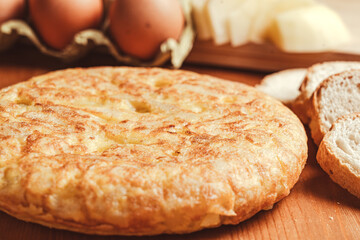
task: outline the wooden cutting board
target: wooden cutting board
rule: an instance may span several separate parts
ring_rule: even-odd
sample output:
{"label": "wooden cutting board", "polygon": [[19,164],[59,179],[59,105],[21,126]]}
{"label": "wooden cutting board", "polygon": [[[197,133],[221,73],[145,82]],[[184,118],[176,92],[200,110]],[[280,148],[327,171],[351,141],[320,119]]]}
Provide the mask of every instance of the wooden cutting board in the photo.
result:
{"label": "wooden cutting board", "polygon": [[[0,211],[0,240],[113,240],[132,239],[136,240],[149,239],[164,239],[168,240],[189,239],[235,240],[248,239],[360,239],[360,200],[350,194],[334,183],[330,179],[320,168],[315,159],[316,148],[311,140],[309,140],[309,158],[304,170],[290,195],[275,205],[272,210],[262,211],[250,219],[235,226],[224,226],[214,229],[210,229],[184,235],[163,235],[152,237],[133,237],[111,236],[107,237],[81,234],[67,231],[52,229],[35,224],[20,221]],[[4,87],[17,82],[25,80],[32,76],[47,72],[51,70],[60,69],[67,67],[101,65],[117,65],[110,57],[92,54],[80,62],[69,65],[61,63],[56,60],[41,55],[34,49],[23,48],[20,46],[6,53],[0,54],[0,87]],[[204,68],[192,66],[185,66],[186,69],[253,85],[257,84],[264,75],[258,73],[233,70],[226,70],[219,68]]]}
{"label": "wooden cutting board", "polygon": [[245,69],[250,69],[259,71],[268,72],[291,68],[295,68],[308,67],[317,62],[345,60],[350,61],[360,61],[360,16],[359,12],[360,8],[360,0],[316,0],[316,2],[322,3],[328,6],[337,12],[341,17],[352,34],[352,40],[347,44],[339,46],[332,51],[317,53],[288,53],[280,50],[270,43],[257,44],[251,43],[238,47],[233,47],[228,44],[219,46],[215,46],[212,41],[196,41],[192,51],[186,60],[188,63],[236,68]]}

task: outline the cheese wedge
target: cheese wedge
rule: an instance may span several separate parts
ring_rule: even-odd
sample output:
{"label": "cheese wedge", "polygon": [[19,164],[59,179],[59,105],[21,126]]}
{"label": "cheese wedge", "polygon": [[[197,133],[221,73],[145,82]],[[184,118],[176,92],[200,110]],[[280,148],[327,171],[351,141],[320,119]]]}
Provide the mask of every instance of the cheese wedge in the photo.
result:
{"label": "cheese wedge", "polygon": [[282,12],[289,11],[287,10],[295,9],[308,6],[313,6],[317,4],[314,0],[278,0],[277,4],[274,7],[274,14],[276,15]]}
{"label": "cheese wedge", "polygon": [[278,14],[288,10],[295,9],[300,7],[311,6],[315,4],[314,0],[260,0],[258,10],[251,30],[249,39],[256,43],[262,43],[267,39],[268,31],[273,22],[275,18]]}
{"label": "cheese wedge", "polygon": [[350,34],[340,17],[331,9],[323,5],[318,4],[314,6],[300,8],[284,12],[276,16],[275,20],[271,27],[269,36],[274,43],[282,50],[290,52],[319,52],[333,49],[333,48],[350,40]]}

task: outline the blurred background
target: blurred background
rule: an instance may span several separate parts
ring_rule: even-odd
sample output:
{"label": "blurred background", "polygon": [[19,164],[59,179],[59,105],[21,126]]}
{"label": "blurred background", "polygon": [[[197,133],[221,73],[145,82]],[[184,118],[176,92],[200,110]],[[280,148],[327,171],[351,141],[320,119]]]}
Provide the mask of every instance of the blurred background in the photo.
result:
{"label": "blurred background", "polygon": [[[268,72],[297,67],[308,67],[317,62],[333,60],[360,60],[360,29],[357,11],[360,7],[360,2],[356,0],[226,0],[140,0],[136,1],[126,0],[75,0],[0,0],[0,56],[6,63],[6,54],[35,50],[53,59],[58,59],[60,63],[74,63],[79,60],[99,65],[165,66],[178,68],[185,64],[191,64]],[[94,54],[101,56],[98,62],[89,59],[93,58]]]}

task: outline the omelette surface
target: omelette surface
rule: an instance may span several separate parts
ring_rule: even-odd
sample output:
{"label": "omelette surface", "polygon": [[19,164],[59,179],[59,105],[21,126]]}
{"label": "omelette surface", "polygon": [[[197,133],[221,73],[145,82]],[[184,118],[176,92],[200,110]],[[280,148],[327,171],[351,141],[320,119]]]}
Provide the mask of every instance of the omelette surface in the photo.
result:
{"label": "omelette surface", "polygon": [[0,90],[0,210],[20,219],[52,227],[92,234],[151,235],[166,233],[186,233],[223,224],[236,224],[252,216],[260,210],[271,208],[273,204],[289,194],[290,190],[298,179],[307,158],[307,139],[303,126],[294,114],[279,102],[245,85],[185,71],[154,68],[100,67],[84,69],[71,69],[52,72]]}

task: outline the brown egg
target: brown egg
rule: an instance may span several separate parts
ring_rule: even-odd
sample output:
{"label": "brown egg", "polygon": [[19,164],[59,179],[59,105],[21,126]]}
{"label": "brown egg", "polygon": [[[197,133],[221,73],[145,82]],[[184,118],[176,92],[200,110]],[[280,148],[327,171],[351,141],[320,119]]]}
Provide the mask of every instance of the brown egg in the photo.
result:
{"label": "brown egg", "polygon": [[90,28],[96,28],[99,24],[101,20],[103,11],[103,4],[102,0],[29,0],[29,6],[30,16],[38,32],[42,38],[49,46],[59,50],[65,48],[73,39],[74,35],[80,31]]}
{"label": "brown egg", "polygon": [[22,18],[24,14],[25,8],[25,0],[0,0],[0,24],[1,24],[6,21],[12,19]]}
{"label": "brown egg", "polygon": [[154,57],[159,52],[159,48],[162,42],[169,38],[179,39],[184,26],[184,18],[181,6],[178,0],[115,0],[111,6],[109,14],[110,24],[110,34],[123,52],[143,60],[148,60]]}

